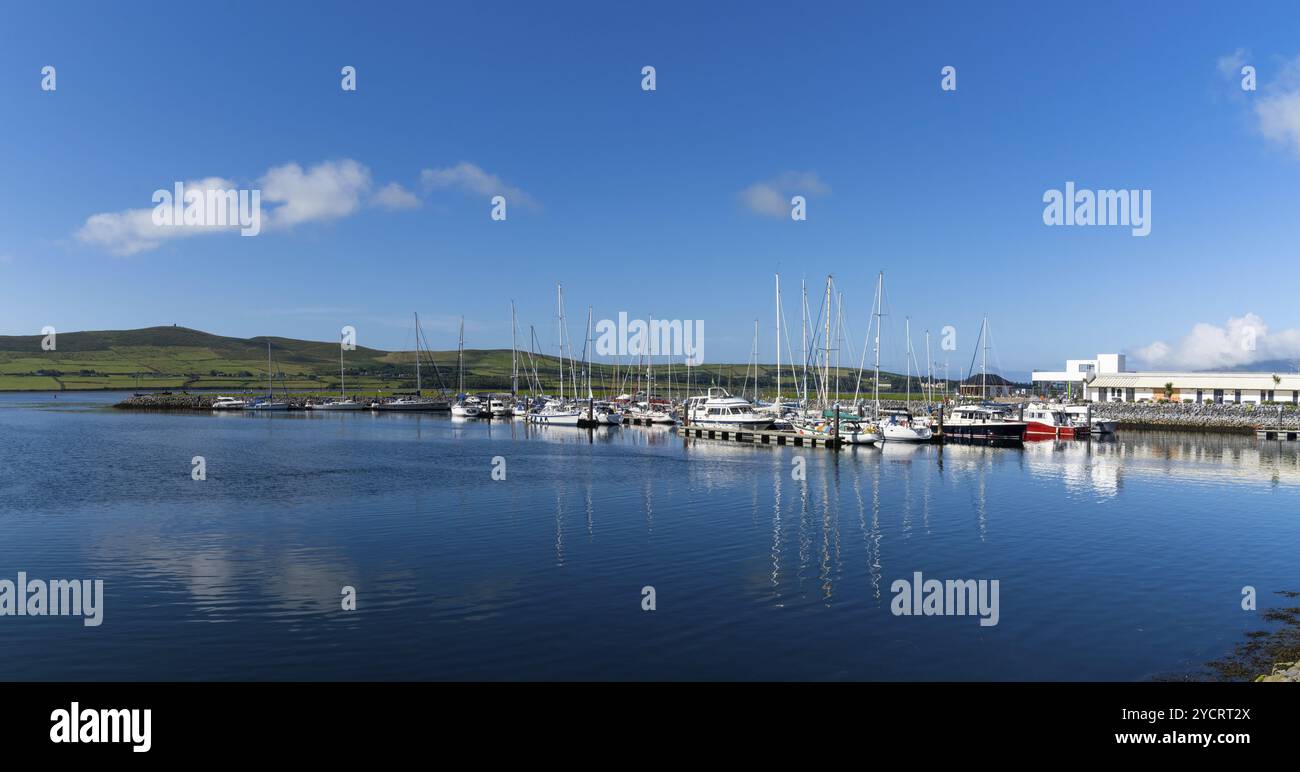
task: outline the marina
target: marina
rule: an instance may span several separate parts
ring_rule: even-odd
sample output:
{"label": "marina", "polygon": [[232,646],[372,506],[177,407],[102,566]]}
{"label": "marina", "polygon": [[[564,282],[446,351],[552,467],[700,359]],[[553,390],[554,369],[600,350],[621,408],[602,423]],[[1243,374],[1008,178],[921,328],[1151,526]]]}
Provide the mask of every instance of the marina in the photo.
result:
{"label": "marina", "polygon": [[[1295,588],[1294,555],[1300,544],[1292,513],[1300,503],[1300,442],[1259,442],[1252,435],[1122,431],[1112,439],[1052,440],[1002,448],[963,443],[884,443],[827,451],[783,432],[767,431],[769,442],[697,437],[705,428],[625,425],[590,429],[452,417],[446,412],[113,410],[123,394],[0,395],[0,436],[30,438],[0,471],[0,510],[9,528],[0,559],[46,575],[103,578],[106,614],[99,630],[135,654],[105,662],[95,641],[43,626],[12,626],[0,644],[0,661],[24,661],[23,678],[65,678],[92,671],[106,678],[309,678],[324,671],[346,678],[472,679],[939,679],[1144,679],[1195,674],[1263,621],[1241,612],[1239,587],[1251,582],[1264,593]],[[890,615],[890,582],[915,573],[1000,579],[1002,609],[997,627]],[[355,616],[338,616],[338,592],[343,584],[357,587],[362,602]],[[640,612],[638,590],[648,584],[659,589],[659,617]],[[1135,581],[1145,587],[1143,604],[1114,603]],[[190,458],[207,458],[207,481],[190,480]],[[491,477],[495,456],[508,462],[506,479]],[[790,474],[797,455],[805,456],[806,480]]]}

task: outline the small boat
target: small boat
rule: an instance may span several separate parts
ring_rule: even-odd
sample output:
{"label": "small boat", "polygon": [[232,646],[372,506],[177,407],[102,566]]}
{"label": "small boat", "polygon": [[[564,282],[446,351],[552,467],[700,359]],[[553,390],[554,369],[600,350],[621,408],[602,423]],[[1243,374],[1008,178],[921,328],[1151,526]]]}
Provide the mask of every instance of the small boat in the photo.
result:
{"label": "small boat", "polygon": [[944,439],[992,444],[1018,445],[1023,443],[1027,426],[1025,422],[1008,420],[1004,410],[999,407],[984,405],[961,405],[953,407],[951,416],[944,420],[943,429]]}
{"label": "small boat", "polygon": [[[1116,433],[1119,421],[1115,420],[1092,417],[1090,427],[1092,435],[1107,435]],[[1074,421],[1085,425],[1091,412],[1088,405],[1065,405],[1062,410]]]}
{"label": "small boat", "polygon": [[480,416],[482,411],[479,404],[465,400],[459,400],[451,406],[451,413],[453,417],[466,418],[476,418]]}
{"label": "small boat", "polygon": [[274,397],[272,376],[273,370],[272,366],[271,345],[269,338],[267,344],[268,384],[268,393],[266,397],[245,405],[245,409],[263,411],[279,411],[288,410],[288,405],[287,401],[275,401]]}
{"label": "small boat", "polygon": [[404,396],[389,400],[372,402],[369,407],[373,410],[384,411],[446,411],[450,409],[450,403],[446,400],[442,400],[413,396]]}
{"label": "small boat", "polygon": [[923,419],[912,416],[908,411],[886,411],[887,418],[881,420],[878,427],[882,437],[886,442],[927,442],[931,440],[933,432]]}
{"label": "small boat", "polygon": [[706,395],[689,398],[686,409],[690,424],[700,426],[750,430],[760,430],[769,428],[775,420],[774,416],[761,414],[755,411],[752,404],[741,398],[732,396],[722,387],[710,387]]}
{"label": "small boat", "polygon": [[329,401],[317,403],[308,403],[305,407],[312,410],[337,411],[358,410],[366,409],[366,405],[351,399],[337,401]]}
{"label": "small boat", "polygon": [[247,407],[247,401],[243,399],[234,397],[220,396],[215,399],[211,405],[211,409],[218,410],[239,409],[243,409]]}
{"label": "small boat", "polygon": [[528,413],[526,419],[529,423],[543,425],[579,426],[580,422],[585,421],[585,411],[578,410],[558,401],[549,401],[540,411]]}
{"label": "small boat", "polygon": [[1088,436],[1091,428],[1084,423],[1073,421],[1065,410],[1042,404],[1031,404],[1025,407],[1023,416],[1026,426],[1025,433],[1026,439],[1044,439],[1053,438],[1070,439]]}
{"label": "small boat", "polygon": [[458,418],[478,418],[482,412],[481,401],[475,396],[466,397],[463,393],[464,384],[463,371],[463,344],[464,320],[462,316],[460,323],[460,333],[458,343],[458,390],[457,400],[451,407],[452,416]]}
{"label": "small boat", "polygon": [[492,417],[497,418],[508,418],[512,416],[514,411],[512,405],[505,401],[499,398],[490,398],[488,410]]}

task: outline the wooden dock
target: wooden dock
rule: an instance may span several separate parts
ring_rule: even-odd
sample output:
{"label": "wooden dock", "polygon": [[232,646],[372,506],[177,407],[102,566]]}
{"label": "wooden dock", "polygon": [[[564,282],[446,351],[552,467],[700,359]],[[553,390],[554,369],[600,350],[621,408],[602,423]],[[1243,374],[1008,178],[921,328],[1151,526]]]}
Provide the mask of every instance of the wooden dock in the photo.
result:
{"label": "wooden dock", "polygon": [[1260,428],[1256,430],[1257,439],[1281,441],[1300,441],[1300,430],[1291,429],[1267,428]]}
{"label": "wooden dock", "polygon": [[845,443],[842,438],[807,436],[791,431],[769,430],[739,430],[677,425],[676,430],[680,436],[686,437],[769,445],[790,445],[798,447],[820,447],[835,450],[841,449]]}

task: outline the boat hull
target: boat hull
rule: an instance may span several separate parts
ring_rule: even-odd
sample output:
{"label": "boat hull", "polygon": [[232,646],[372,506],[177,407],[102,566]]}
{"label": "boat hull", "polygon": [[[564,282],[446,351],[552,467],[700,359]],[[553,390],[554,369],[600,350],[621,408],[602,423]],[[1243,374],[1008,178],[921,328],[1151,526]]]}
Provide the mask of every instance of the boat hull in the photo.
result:
{"label": "boat hull", "polygon": [[947,424],[943,425],[943,437],[945,441],[952,441],[999,445],[1019,445],[1024,443],[1026,424],[1009,422],[987,422],[989,423]]}

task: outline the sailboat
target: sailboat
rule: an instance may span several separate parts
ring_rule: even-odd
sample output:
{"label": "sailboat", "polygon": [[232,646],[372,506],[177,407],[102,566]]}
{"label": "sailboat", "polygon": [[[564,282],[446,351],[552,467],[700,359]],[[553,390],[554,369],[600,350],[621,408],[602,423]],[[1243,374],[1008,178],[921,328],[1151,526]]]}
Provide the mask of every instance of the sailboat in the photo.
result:
{"label": "sailboat", "polygon": [[451,413],[453,417],[462,418],[476,418],[480,416],[481,407],[477,398],[466,399],[464,393],[463,368],[463,343],[464,321],[462,316],[460,324],[460,331],[458,343],[458,382],[457,401],[451,406]]}
{"label": "sailboat", "polygon": [[[417,312],[414,316],[415,340],[415,358],[417,387],[415,396],[404,396],[392,400],[372,403],[371,408],[382,411],[443,411],[448,410],[450,406],[446,399],[430,399],[422,396],[422,386],[420,352],[423,336]],[[442,379],[434,361],[435,372],[441,385]]]}
{"label": "sailboat", "polygon": [[279,411],[288,410],[288,405],[287,401],[275,401],[273,392],[271,346],[269,337],[267,343],[268,377],[268,393],[266,399],[258,400],[246,406],[246,409],[268,411],[272,410]]}
{"label": "sailboat", "polygon": [[882,416],[879,427],[885,441],[904,442],[929,442],[933,435],[932,430],[923,421],[911,415],[910,400],[911,368],[913,356],[910,334],[910,318],[905,323],[907,347],[906,361],[907,409],[900,411],[890,411],[886,421]]}
{"label": "sailboat", "polygon": [[341,343],[339,352],[340,362],[340,400],[312,404],[311,402],[306,406],[314,410],[363,410],[363,404],[347,397],[346,393],[343,348]]}
{"label": "sailboat", "polygon": [[[562,285],[557,284],[557,323],[559,338],[559,368],[560,382],[558,399],[548,400],[541,410],[527,413],[526,420],[531,424],[549,425],[578,426],[583,418],[582,412],[567,405],[564,401],[564,381],[566,326],[563,303]],[[576,379],[573,383],[575,398],[577,391]]]}

